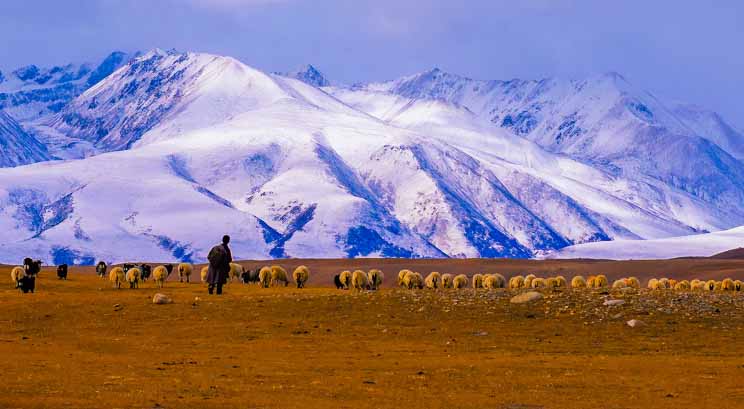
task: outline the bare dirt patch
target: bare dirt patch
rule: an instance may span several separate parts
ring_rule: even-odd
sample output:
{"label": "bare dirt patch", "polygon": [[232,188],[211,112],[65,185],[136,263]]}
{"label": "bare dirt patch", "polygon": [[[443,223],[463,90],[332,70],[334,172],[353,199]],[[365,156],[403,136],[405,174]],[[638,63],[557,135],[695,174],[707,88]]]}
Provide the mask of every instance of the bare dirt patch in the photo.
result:
{"label": "bare dirt patch", "polygon": [[[71,269],[69,281],[57,281],[51,269],[45,269],[37,283],[38,293],[24,295],[12,289],[7,268],[0,267],[0,352],[0,408],[227,408],[333,407],[338,408],[621,408],[744,407],[744,391],[739,383],[744,371],[744,324],[744,297],[739,293],[710,293],[570,291],[544,292],[544,299],[526,304],[510,304],[509,299],[517,293],[504,290],[412,291],[389,288],[398,269],[403,266],[421,271],[460,272],[558,272],[602,272],[611,277],[646,274],[675,278],[741,276],[743,264],[725,260],[676,260],[660,262],[494,262],[490,261],[298,260],[283,265],[308,264],[313,271],[309,288],[303,290],[230,284],[222,297],[208,296],[203,285],[169,282],[163,291],[146,282],[139,290],[115,290],[87,270]],[[386,274],[386,288],[376,292],[341,291],[330,288],[332,274],[340,269],[381,267]],[[161,291],[173,299],[173,304],[152,305],[152,296]],[[621,305],[603,305],[609,298],[625,300]],[[634,318],[646,324],[632,328],[625,323]]]}

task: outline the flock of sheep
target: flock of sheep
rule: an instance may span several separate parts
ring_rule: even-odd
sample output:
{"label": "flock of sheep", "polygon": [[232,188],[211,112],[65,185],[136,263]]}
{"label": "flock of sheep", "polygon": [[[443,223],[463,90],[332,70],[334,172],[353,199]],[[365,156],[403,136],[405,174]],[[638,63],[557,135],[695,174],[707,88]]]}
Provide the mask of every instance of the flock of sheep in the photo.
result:
{"label": "flock of sheep", "polygon": [[[276,265],[263,267],[254,271],[246,269],[241,265],[236,263],[230,263],[229,281],[239,280],[245,283],[257,283],[264,288],[281,285],[288,286],[290,282],[287,271],[283,267]],[[112,268],[108,274],[109,279],[115,288],[119,289],[125,284],[129,284],[129,288],[138,288],[140,283],[149,277],[142,275],[143,268],[131,265],[128,269],[126,265]],[[152,271],[152,278],[158,288],[163,288],[168,278],[174,269],[173,264],[157,265]],[[292,280],[298,288],[303,288],[309,279],[310,271],[306,266],[299,266],[292,272]],[[189,283],[195,267],[189,263],[180,263],[175,268],[180,282]],[[209,268],[205,265],[200,272],[201,282],[206,283]],[[99,275],[104,276],[105,272],[105,266],[103,275],[99,269]]]}
{"label": "flock of sheep", "polygon": [[[569,283],[562,275],[544,278],[530,274],[525,276],[517,275],[507,280],[503,275],[497,273],[487,274],[475,274],[470,278],[464,274],[441,274],[433,271],[425,277],[421,274],[404,268],[398,274],[397,285],[402,288],[412,289],[461,289],[469,287],[476,289],[493,289],[506,288],[514,290],[525,289],[559,289],[564,288],[585,289],[621,289],[626,288],[641,289],[640,279],[634,277],[622,278],[609,283],[606,275],[574,276]],[[177,272],[180,282],[189,282],[195,267],[189,263],[181,263],[176,266],[170,264],[158,265],[153,269],[147,264],[136,265],[128,264],[112,267],[108,273],[108,278],[114,288],[119,289],[128,284],[130,289],[138,288],[140,284],[151,276],[158,288],[162,288],[173,271]],[[665,278],[651,278],[645,287],[651,290],[702,291],[743,291],[743,281],[727,278],[720,281],[712,280],[677,280]],[[290,276],[284,268],[278,265],[265,266],[255,270],[247,269],[236,263],[230,263],[229,281],[237,280],[246,283],[256,283],[263,288],[274,286],[289,286]],[[378,290],[384,281],[384,273],[378,269],[372,269],[366,272],[361,270],[350,271],[346,270],[334,276],[334,283],[337,289]],[[303,265],[294,269],[291,278],[297,288],[304,288],[310,277],[310,269]],[[14,267],[11,271],[11,279],[18,286],[22,279],[29,275],[29,261],[22,266]],[[107,265],[101,261],[95,269],[100,277],[106,277]],[[58,278],[67,279],[67,265],[60,265],[58,269]],[[206,282],[208,270],[206,266],[201,269],[200,276],[202,282]]]}

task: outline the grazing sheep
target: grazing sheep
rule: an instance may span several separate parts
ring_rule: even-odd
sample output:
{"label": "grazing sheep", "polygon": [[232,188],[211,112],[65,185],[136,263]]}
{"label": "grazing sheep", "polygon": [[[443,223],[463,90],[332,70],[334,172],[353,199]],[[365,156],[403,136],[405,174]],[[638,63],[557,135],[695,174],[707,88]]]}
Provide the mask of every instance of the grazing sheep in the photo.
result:
{"label": "grazing sheep", "polygon": [[230,281],[237,280],[241,280],[241,277],[244,271],[244,270],[243,266],[237,263],[229,263],[230,270],[228,276]]}
{"label": "grazing sheep", "polygon": [[696,279],[695,279],[690,282],[691,288],[691,290],[696,291],[702,291],[706,290],[706,282]]}
{"label": "grazing sheep", "polygon": [[716,287],[716,283],[715,280],[707,280],[709,281],[705,282],[705,287],[703,288],[707,291],[714,291]]}
{"label": "grazing sheep", "polygon": [[675,284],[674,289],[676,291],[687,291],[691,290],[691,283],[686,280],[681,280]]}
{"label": "grazing sheep", "polygon": [[714,290],[717,291],[721,291],[722,289],[722,282],[720,281],[716,281],[715,283]]}
{"label": "grazing sheep", "polygon": [[364,290],[369,288],[369,282],[368,275],[364,271],[360,270],[356,270],[352,273],[351,282],[351,287],[359,291]]}
{"label": "grazing sheep", "polygon": [[507,284],[507,282],[504,276],[498,273],[492,273],[494,274],[489,274],[489,276],[492,276],[495,281],[493,284],[497,286],[494,288],[505,288]]}
{"label": "grazing sheep", "polygon": [[594,288],[604,288],[608,286],[608,280],[606,276],[601,274],[600,274],[595,277],[594,286]]}
{"label": "grazing sheep", "polygon": [[271,282],[272,286],[277,285],[281,282],[286,287],[289,283],[286,270],[282,267],[278,265],[272,265],[271,268]]}
{"label": "grazing sheep", "polygon": [[138,288],[140,279],[141,279],[141,271],[137,268],[130,268],[126,273],[126,280],[129,284],[131,290],[132,289]]}
{"label": "grazing sheep", "polygon": [[179,276],[179,282],[183,282],[184,277],[187,283],[191,282],[190,281],[190,277],[193,271],[193,267],[194,266],[189,263],[182,263],[178,264],[177,269]]}
{"label": "grazing sheep", "polygon": [[596,276],[592,275],[590,275],[587,279],[587,287],[590,288],[594,288],[595,286]]}
{"label": "grazing sheep", "polygon": [[472,288],[475,289],[481,289],[483,288],[483,284],[484,276],[481,274],[474,274],[472,278]]}
{"label": "grazing sheep", "polygon": [[484,288],[491,290],[492,289],[504,288],[504,281],[503,277],[499,274],[488,274],[484,276]]}
{"label": "grazing sheep", "polygon": [[641,285],[639,279],[635,277],[630,277],[625,279],[625,283],[627,287],[633,288],[636,289],[640,289]]}
{"label": "grazing sheep", "polygon": [[341,283],[345,289],[350,289],[351,287],[352,272],[347,270],[345,270],[340,273],[340,277],[339,278]]}
{"label": "grazing sheep", "polygon": [[650,289],[655,290],[659,288],[659,280],[655,278],[650,278],[647,284],[647,288]]}
{"label": "grazing sheep", "polygon": [[409,270],[403,278],[402,287],[409,289],[415,289],[422,288],[423,284],[420,274],[410,271]]}
{"label": "grazing sheep", "polygon": [[525,283],[525,278],[520,275],[516,275],[518,276],[511,277],[509,281],[509,288],[512,289],[520,289],[524,287]]}
{"label": "grazing sheep", "polygon": [[453,278],[452,274],[446,273],[441,275],[441,287],[445,289],[448,289],[453,288]]}
{"label": "grazing sheep", "polygon": [[164,265],[159,265],[153,269],[152,275],[155,282],[158,288],[163,288],[167,279],[168,275],[169,275],[167,269]]}
{"label": "grazing sheep", "polygon": [[384,276],[383,272],[378,269],[371,269],[368,273],[368,277],[370,288],[371,290],[375,290],[379,289],[383,282]]}
{"label": "grazing sheep", "polygon": [[442,283],[441,278],[441,274],[437,272],[431,272],[425,279],[425,287],[429,289],[437,289],[441,288]]}
{"label": "grazing sheep", "polygon": [[533,274],[528,274],[524,279],[523,288],[532,288],[532,281],[537,277]]}
{"label": "grazing sheep", "polygon": [[19,282],[25,275],[25,271],[23,267],[17,266],[11,270],[11,278],[13,281],[17,289]]}
{"label": "grazing sheep", "polygon": [[405,275],[412,271],[407,269],[403,269],[399,271],[398,276],[398,286],[400,287],[404,286],[404,277],[405,279]]}
{"label": "grazing sheep", "polygon": [[104,278],[107,272],[107,265],[104,261],[99,261],[96,266],[96,272],[99,277]]}
{"label": "grazing sheep", "polygon": [[738,292],[741,291],[742,291],[742,281],[738,280],[735,280],[734,283],[734,290]]}
{"label": "grazing sheep", "polygon": [[675,287],[678,282],[678,280],[674,279],[668,279],[669,288],[672,289]]}
{"label": "grazing sheep", "polygon": [[245,269],[241,275],[241,280],[243,284],[259,283],[259,273],[260,269],[256,269],[252,270],[247,268],[243,268]]}
{"label": "grazing sheep", "polygon": [[560,276],[555,277],[556,281],[557,288],[566,288],[567,286],[567,281],[565,278],[565,277],[558,275]]}
{"label": "grazing sheep", "polygon": [[344,286],[340,279],[340,274],[336,274],[335,276],[334,274],[334,283],[337,289],[343,289],[344,287]]}
{"label": "grazing sheep", "polygon": [[618,279],[613,282],[612,287],[614,289],[619,289],[626,288],[627,286],[625,279]]}
{"label": "grazing sheep", "polygon": [[453,280],[453,288],[455,289],[459,289],[466,288],[468,284],[468,280],[467,276],[463,274],[458,274],[460,275],[455,276]]}
{"label": "grazing sheep", "polygon": [[546,286],[546,287],[550,289],[554,289],[557,288],[558,284],[556,279],[554,277],[550,277],[546,279],[545,278]]}
{"label": "grazing sheep", "polygon": [[152,270],[151,266],[147,264],[142,264],[140,268],[142,273],[141,280],[145,283],[149,278],[151,276]]}
{"label": "grazing sheep", "polygon": [[305,284],[309,280],[310,271],[308,267],[301,265],[294,270],[292,275],[295,282],[297,288],[304,288]]}
{"label": "grazing sheep", "polygon": [[545,288],[547,285],[546,280],[542,278],[534,278],[531,282],[531,287],[534,289]]}
{"label": "grazing sheep", "polygon": [[583,276],[579,275],[580,276],[574,276],[571,281],[571,287],[574,288],[585,288],[587,287],[587,283]]}
{"label": "grazing sheep", "polygon": [[722,291],[733,291],[735,290],[734,286],[734,282],[731,278],[727,278],[722,281],[721,288]]}
{"label": "grazing sheep", "polygon": [[120,289],[122,284],[126,281],[125,273],[122,267],[115,267],[111,269],[109,275],[109,279],[113,284],[114,288]]}
{"label": "grazing sheep", "polygon": [[267,266],[263,266],[259,271],[259,283],[262,288],[267,288],[270,286],[271,282],[272,271],[271,267]]}
{"label": "grazing sheep", "polygon": [[668,278],[662,278],[658,280],[658,284],[661,289],[669,289],[672,287]]}
{"label": "grazing sheep", "polygon": [[62,264],[57,267],[57,275],[58,279],[62,280],[66,280],[67,279],[68,271],[68,265],[66,264]]}
{"label": "grazing sheep", "polygon": [[206,283],[208,274],[209,266],[204,266],[200,271],[200,278],[202,283]]}

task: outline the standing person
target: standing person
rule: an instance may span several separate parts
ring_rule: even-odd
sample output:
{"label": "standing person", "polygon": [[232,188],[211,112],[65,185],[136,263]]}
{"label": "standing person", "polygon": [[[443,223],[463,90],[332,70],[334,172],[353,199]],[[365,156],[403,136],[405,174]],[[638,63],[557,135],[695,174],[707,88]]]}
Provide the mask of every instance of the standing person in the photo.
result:
{"label": "standing person", "polygon": [[230,237],[226,234],[222,240],[222,244],[216,246],[211,249],[208,256],[209,265],[207,278],[209,294],[213,294],[215,287],[216,289],[217,295],[222,295],[222,286],[226,283],[230,270],[230,264],[232,261],[231,251],[228,245],[230,241]]}

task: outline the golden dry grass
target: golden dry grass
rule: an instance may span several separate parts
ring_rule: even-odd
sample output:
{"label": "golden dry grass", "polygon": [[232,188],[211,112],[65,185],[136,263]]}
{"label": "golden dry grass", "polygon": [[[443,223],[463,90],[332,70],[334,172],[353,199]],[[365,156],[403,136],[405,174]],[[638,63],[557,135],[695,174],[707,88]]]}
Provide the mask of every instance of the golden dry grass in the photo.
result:
{"label": "golden dry grass", "polygon": [[[0,268],[0,366],[3,376],[0,386],[0,408],[234,408],[381,408],[385,407],[432,408],[744,408],[744,391],[739,383],[744,370],[744,297],[741,293],[703,294],[646,291],[612,294],[627,301],[622,307],[604,307],[602,293],[587,291],[544,292],[548,298],[529,305],[510,305],[508,290],[413,291],[393,289],[359,293],[328,288],[334,270],[361,268],[375,261],[296,260],[313,270],[308,289],[279,288],[261,289],[256,286],[229,284],[223,297],[207,296],[204,285],[169,282],[163,292],[176,301],[169,305],[151,305],[151,297],[158,291],[150,281],[137,290],[113,290],[108,282],[73,267],[68,281],[57,281],[52,270],[45,270],[37,283],[38,293],[26,296],[11,288],[8,268]],[[415,261],[443,272],[473,271],[446,261],[435,262]],[[399,266],[387,261],[373,265],[383,269],[389,286]],[[726,265],[723,270],[705,269],[710,274],[735,276],[736,265]],[[635,317],[648,325],[630,329],[624,322]],[[552,268],[536,264],[522,273]],[[482,272],[511,273],[503,266]],[[599,270],[614,278],[612,269]],[[622,275],[642,275],[635,270]],[[281,263],[289,270],[295,264]]]}

